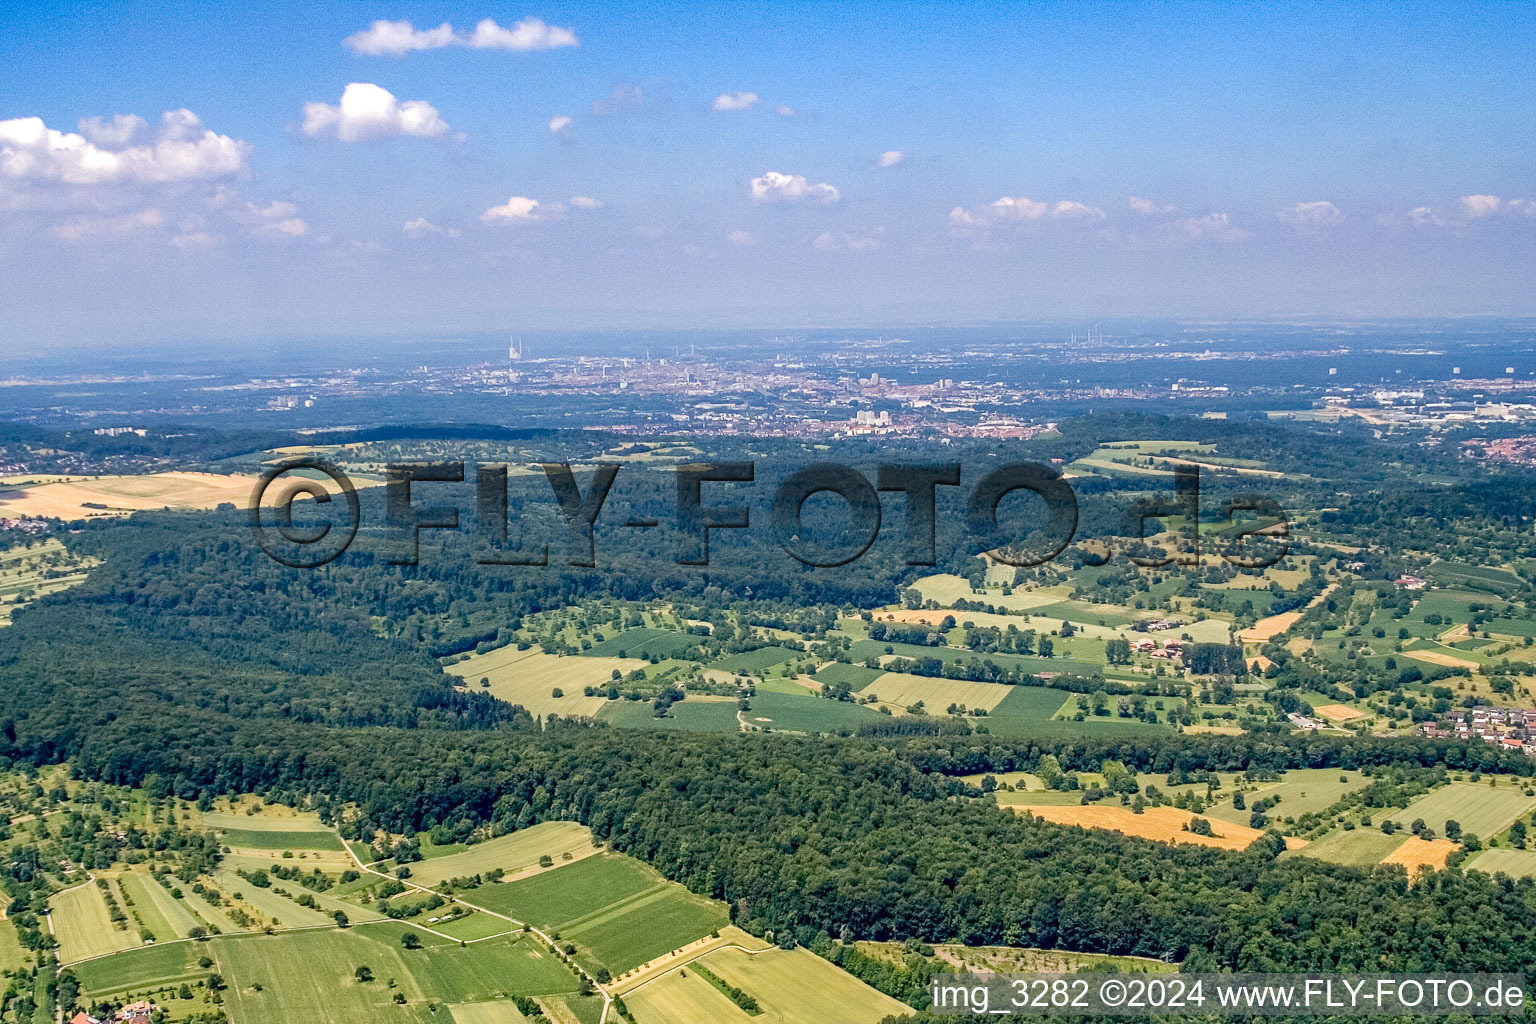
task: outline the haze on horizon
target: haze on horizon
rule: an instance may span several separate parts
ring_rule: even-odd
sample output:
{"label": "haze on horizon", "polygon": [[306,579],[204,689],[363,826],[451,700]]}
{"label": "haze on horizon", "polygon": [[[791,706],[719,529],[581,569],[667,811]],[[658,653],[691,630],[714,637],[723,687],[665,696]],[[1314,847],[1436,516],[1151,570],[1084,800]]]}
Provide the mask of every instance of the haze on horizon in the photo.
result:
{"label": "haze on horizon", "polygon": [[0,342],[29,350],[175,339],[466,331],[966,321],[1073,316],[1536,315],[1536,79],[1528,71],[1536,7],[1337,4],[1288,9],[1192,4],[1146,10],[1104,5],[666,4],[642,15],[630,5],[570,3],[517,7],[408,3],[374,9],[326,1],[300,8],[227,4],[15,4],[0,31],[0,231]]}

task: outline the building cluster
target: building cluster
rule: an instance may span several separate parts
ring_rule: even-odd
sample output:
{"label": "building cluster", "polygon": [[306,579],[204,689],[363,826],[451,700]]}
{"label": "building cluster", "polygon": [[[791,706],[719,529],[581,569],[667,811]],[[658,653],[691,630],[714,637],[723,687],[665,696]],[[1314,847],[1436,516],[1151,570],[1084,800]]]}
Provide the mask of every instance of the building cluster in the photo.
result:
{"label": "building cluster", "polygon": [[[109,1019],[117,1024],[150,1024],[158,1006],[149,1000],[141,1000],[118,1009]],[[106,1021],[97,1018],[81,1010],[71,1018],[69,1024],[106,1024]]]}
{"label": "building cluster", "polygon": [[1536,465],[1536,436],[1524,435],[1523,436],[1495,439],[1474,439],[1463,442],[1461,448],[1463,455],[1467,457],[1519,465]]}
{"label": "building cluster", "polygon": [[1465,739],[1476,738],[1508,748],[1525,750],[1536,755],[1536,709],[1492,707],[1475,707],[1446,712],[1439,720],[1422,723],[1420,730],[1426,737],[1435,738]]}
{"label": "building cluster", "polygon": [[1181,663],[1184,650],[1183,642],[1177,638],[1169,638],[1160,645],[1158,641],[1148,638],[1133,640],[1130,645],[1132,652],[1146,654],[1152,658],[1165,659]]}

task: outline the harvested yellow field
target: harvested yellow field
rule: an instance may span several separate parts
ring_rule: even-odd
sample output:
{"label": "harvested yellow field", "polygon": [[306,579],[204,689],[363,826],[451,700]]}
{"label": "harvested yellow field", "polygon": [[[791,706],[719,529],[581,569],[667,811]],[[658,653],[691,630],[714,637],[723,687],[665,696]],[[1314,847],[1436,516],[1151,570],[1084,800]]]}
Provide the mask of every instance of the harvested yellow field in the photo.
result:
{"label": "harvested yellow field", "polygon": [[[1141,814],[1117,805],[1088,804],[1084,805],[1015,805],[1011,808],[1017,812],[1028,812],[1041,819],[1059,824],[1111,830],[1132,836],[1177,844],[1195,844],[1233,850],[1244,849],[1264,833],[1256,829],[1208,818],[1216,835],[1204,836],[1185,831],[1184,826],[1197,815],[1175,807],[1149,807]],[[1304,845],[1303,840],[1287,838],[1288,847]]]}
{"label": "harvested yellow field", "polygon": [[1330,721],[1338,723],[1344,723],[1368,717],[1366,713],[1342,704],[1332,704],[1313,707],[1315,714]]}
{"label": "harvested yellow field", "polygon": [[881,702],[903,708],[922,702],[927,711],[939,713],[952,704],[963,704],[967,709],[976,708],[994,709],[1011,691],[1012,687],[1001,684],[935,678],[896,672],[888,672],[876,678],[860,692],[865,696],[877,696]]}
{"label": "harvested yellow field", "polygon": [[[1286,632],[1300,620],[1305,611],[1292,611],[1262,618],[1254,626],[1237,634],[1237,641],[1244,643],[1261,643],[1266,642]],[[1337,583],[1327,587],[1307,604],[1306,608],[1309,609],[1323,603],[1336,588]]]}
{"label": "harvested yellow field", "polygon": [[254,489],[255,478],[250,476],[183,472],[170,472],[135,476],[105,476],[48,483],[0,492],[0,517],[42,516],[70,520],[103,516],[124,515],[137,511],[165,508],[183,509],[212,508],[223,502],[246,503]]}
{"label": "harvested yellow field", "polygon": [[1479,663],[1438,651],[1406,651],[1402,653],[1407,657],[1430,664],[1448,667],[1466,668],[1476,673],[1480,668]]}
{"label": "harvested yellow field", "polygon": [[1410,876],[1423,867],[1431,867],[1435,869],[1443,869],[1451,853],[1461,848],[1459,844],[1446,839],[1425,840],[1412,836],[1380,862],[1384,864],[1405,866]]}
{"label": "harvested yellow field", "polygon": [[1302,612],[1292,611],[1263,618],[1257,621],[1255,625],[1238,633],[1236,638],[1242,643],[1259,643],[1266,642],[1286,632],[1302,618]]}
{"label": "harvested yellow field", "polygon": [[[647,665],[641,659],[549,655],[534,646],[523,652],[509,646],[475,656],[446,667],[447,671],[462,678],[464,685],[477,692],[486,692],[509,703],[521,705],[532,715],[593,716],[607,703],[605,695],[615,669],[623,675]],[[605,694],[587,698],[582,693],[587,686],[599,687]],[[480,687],[480,679],[489,679],[490,687]],[[561,697],[552,696],[555,689],[561,690]]]}

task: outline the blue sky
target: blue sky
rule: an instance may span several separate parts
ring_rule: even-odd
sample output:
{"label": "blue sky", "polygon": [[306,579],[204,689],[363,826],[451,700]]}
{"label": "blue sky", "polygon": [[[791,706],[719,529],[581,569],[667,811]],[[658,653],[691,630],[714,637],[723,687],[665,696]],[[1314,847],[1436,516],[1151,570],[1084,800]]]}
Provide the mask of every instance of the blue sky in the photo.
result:
{"label": "blue sky", "polygon": [[0,37],[0,297],[12,311],[0,335],[24,343],[601,326],[764,326],[1129,314],[1224,315],[1536,313],[1536,77],[1530,74],[1536,5],[992,4],[319,4],[9,4]]}

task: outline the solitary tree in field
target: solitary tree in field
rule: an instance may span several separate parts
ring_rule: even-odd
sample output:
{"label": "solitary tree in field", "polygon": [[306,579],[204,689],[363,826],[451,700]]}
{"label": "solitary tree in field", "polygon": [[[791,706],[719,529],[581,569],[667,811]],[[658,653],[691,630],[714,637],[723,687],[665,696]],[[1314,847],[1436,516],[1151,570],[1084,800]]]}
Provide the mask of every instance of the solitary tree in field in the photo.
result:
{"label": "solitary tree in field", "polygon": [[404,932],[401,937],[401,942],[404,949],[411,950],[419,949],[421,946],[421,939],[413,932]]}
{"label": "solitary tree in field", "polygon": [[356,981],[360,983],[366,983],[373,980],[373,975],[369,966],[361,965],[355,969],[354,976]]}

